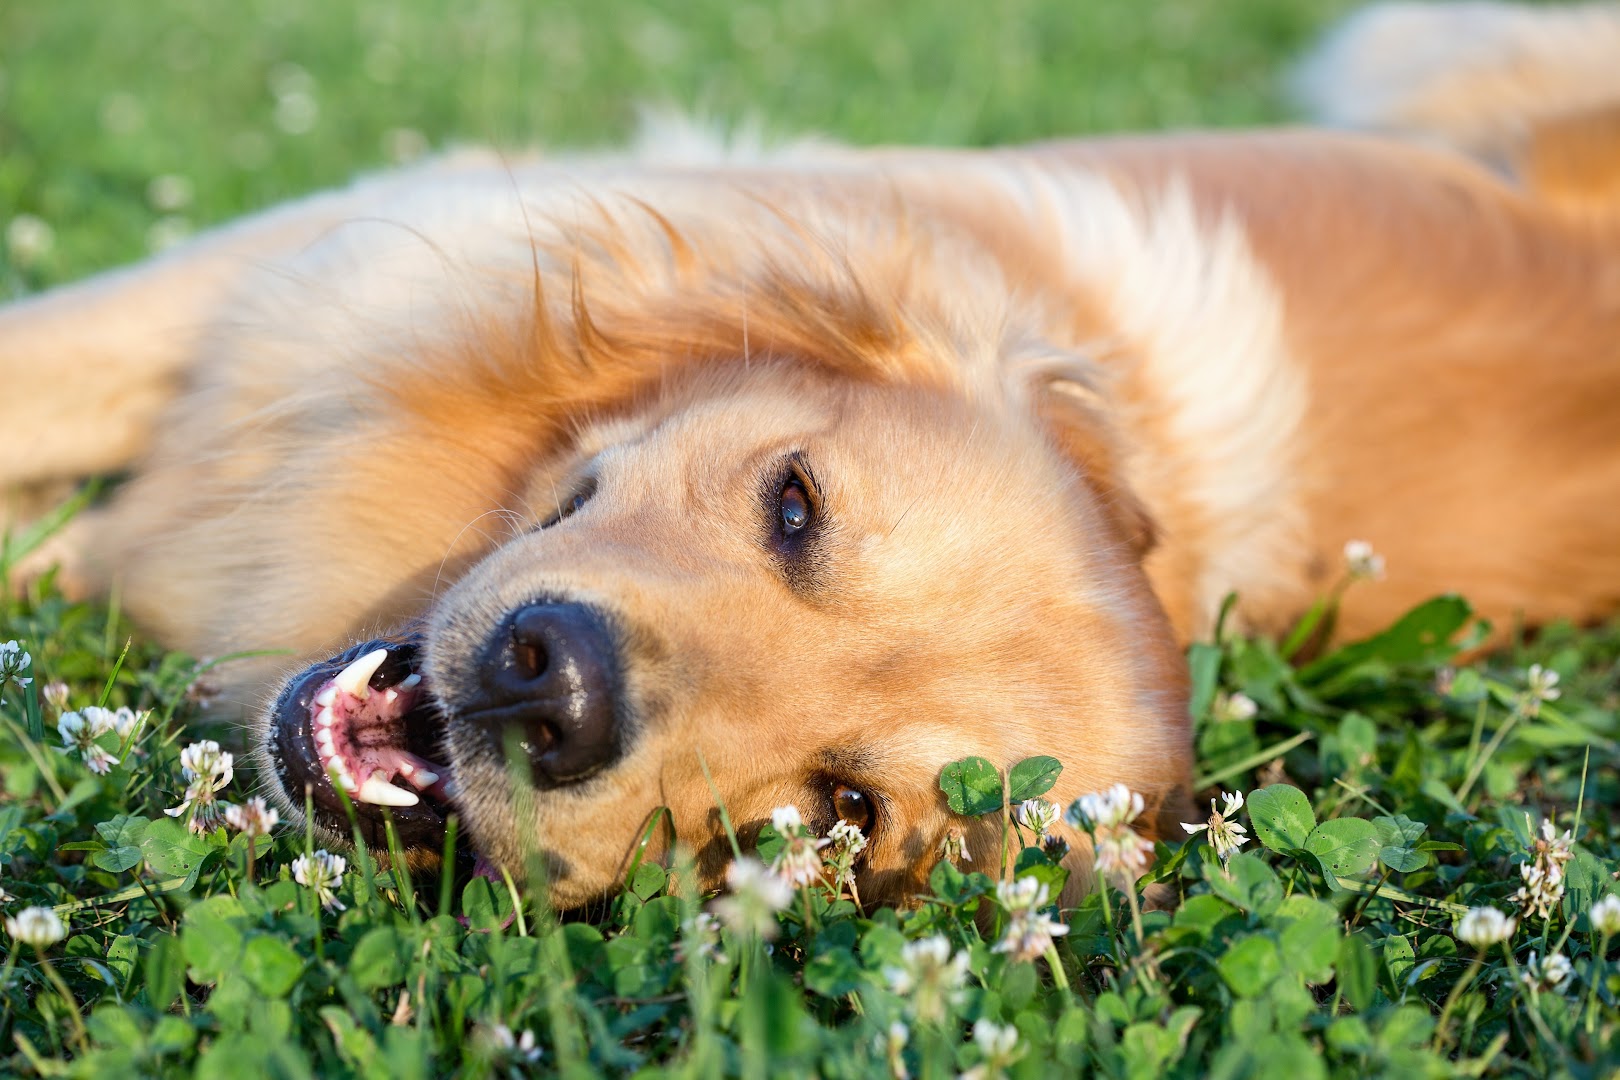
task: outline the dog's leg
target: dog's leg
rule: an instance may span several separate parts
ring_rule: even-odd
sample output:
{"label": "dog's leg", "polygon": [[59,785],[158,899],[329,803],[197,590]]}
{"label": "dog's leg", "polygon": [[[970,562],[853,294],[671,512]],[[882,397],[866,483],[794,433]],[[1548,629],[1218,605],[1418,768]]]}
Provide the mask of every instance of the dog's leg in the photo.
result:
{"label": "dog's leg", "polygon": [[0,311],[0,488],[14,488],[123,467],[143,449],[156,414],[174,390],[196,342],[198,331],[227,277],[217,257],[183,256],[109,274],[38,296]]}
{"label": "dog's leg", "polygon": [[215,323],[229,320],[228,304],[246,271],[283,262],[343,223],[367,213],[393,193],[419,183],[427,176],[490,166],[491,155],[468,150],[412,170],[364,180],[344,190],[314,196],[215,230],[163,256],[0,308],[0,493],[123,468],[137,459],[147,447],[159,412],[181,387]]}

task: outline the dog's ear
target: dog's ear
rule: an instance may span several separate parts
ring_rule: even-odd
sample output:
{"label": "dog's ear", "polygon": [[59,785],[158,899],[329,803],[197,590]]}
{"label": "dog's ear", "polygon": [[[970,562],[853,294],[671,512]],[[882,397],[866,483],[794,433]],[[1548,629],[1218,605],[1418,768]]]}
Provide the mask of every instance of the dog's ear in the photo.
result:
{"label": "dog's ear", "polygon": [[1101,393],[1080,379],[1059,375],[1039,378],[1033,389],[1033,403],[1036,415],[1056,449],[1071,461],[1098,498],[1120,538],[1140,561],[1156,544],[1157,528],[1149,510],[1128,484],[1124,470],[1124,451]]}

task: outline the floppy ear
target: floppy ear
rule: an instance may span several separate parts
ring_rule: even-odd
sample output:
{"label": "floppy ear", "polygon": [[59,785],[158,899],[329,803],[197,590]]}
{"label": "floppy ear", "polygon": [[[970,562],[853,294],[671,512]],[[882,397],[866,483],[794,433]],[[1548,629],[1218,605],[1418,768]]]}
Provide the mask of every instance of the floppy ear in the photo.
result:
{"label": "floppy ear", "polygon": [[1137,560],[1143,559],[1156,543],[1157,529],[1148,509],[1124,479],[1124,451],[1108,414],[1105,400],[1099,392],[1078,379],[1060,376],[1043,377],[1034,388],[1033,401],[1036,414],[1057,450],[1070,460],[1096,494],[1122,542],[1127,545]]}

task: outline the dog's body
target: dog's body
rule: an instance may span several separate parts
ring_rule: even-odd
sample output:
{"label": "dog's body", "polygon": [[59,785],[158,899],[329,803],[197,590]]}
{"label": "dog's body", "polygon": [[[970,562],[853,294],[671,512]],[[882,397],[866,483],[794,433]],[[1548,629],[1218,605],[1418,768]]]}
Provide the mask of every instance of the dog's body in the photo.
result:
{"label": "dog's body", "polygon": [[[1548,123],[1514,183],[1453,154],[1377,138],[1301,131],[1078,142],[982,153],[793,147],[774,156],[695,163],[451,160],[254,218],[145,268],[28,302],[0,315],[1,481],[23,486],[142,461],[136,476],[74,539],[75,571],[90,588],[117,583],[127,609],[167,641],[200,654],[284,648],[308,664],[375,633],[406,659],[370,691],[328,662],[278,685],[279,666],[238,667],[239,694],[282,693],[258,731],[266,760],[295,804],[309,783],[334,830],[337,799],[319,764],[401,781],[448,753],[459,790],[442,787],[491,861],[516,865],[531,844],[547,854],[557,902],[577,904],[610,888],[648,813],[663,804],[712,881],[725,851],[714,794],[745,824],[796,801],[823,827],[853,804],[876,808],[862,894],[897,900],[917,886],[951,820],[935,785],[941,765],[973,753],[1004,763],[1047,752],[1067,766],[1054,800],[1122,782],[1148,796],[1150,835],[1191,819],[1183,643],[1206,632],[1229,591],[1246,626],[1277,631],[1334,584],[1347,540],[1368,540],[1388,558],[1388,579],[1346,594],[1338,632],[1357,636],[1437,592],[1460,591],[1497,625],[1608,614],[1620,592],[1620,231],[1593,167],[1553,167],[1607,136]],[[503,760],[516,730],[534,782],[514,804]]]}

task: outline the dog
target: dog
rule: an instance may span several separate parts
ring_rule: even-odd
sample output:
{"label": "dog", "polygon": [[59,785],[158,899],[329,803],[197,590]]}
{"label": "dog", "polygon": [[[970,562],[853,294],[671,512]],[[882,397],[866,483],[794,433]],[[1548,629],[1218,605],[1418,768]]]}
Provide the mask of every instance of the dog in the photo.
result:
{"label": "dog", "polygon": [[[998,150],[857,149],[804,142],[772,151],[513,159],[468,151],[247,218],[146,263],[16,303],[0,314],[0,484],[20,493],[96,473],[131,472],[105,505],[76,520],[55,552],[78,591],[108,590],[158,640],[200,656],[281,650],[220,668],[232,697],[249,702],[251,754],[282,813],[334,844],[351,835],[342,787],[374,847],[390,815],[412,866],[435,865],[452,812],[485,866],[521,869],[539,855],[555,906],[574,909],[615,890],[641,838],[689,853],[700,888],[718,887],[732,853],[722,806],[745,840],[789,802],[820,835],[843,819],[869,837],[855,876],[863,899],[898,904],[922,890],[947,835],[961,829],[975,866],[995,864],[1001,824],[953,816],[938,786],[943,765],[976,754],[1002,767],[1044,753],[1065,764],[1052,802],[1121,783],[1144,796],[1143,835],[1177,840],[1193,818],[1186,643],[1208,634],[1227,594],[1244,630],[1283,631],[1338,578],[1346,541],[1368,541],[1387,558],[1387,577],[1345,595],[1336,633],[1364,635],[1437,592],[1462,592],[1496,625],[1608,615],[1620,591],[1620,94],[1587,100],[1612,72],[1576,21],[1620,33],[1613,9],[1540,10],[1377,8],[1344,27],[1305,70],[1320,112],[1385,132],[1290,130],[1091,139]],[[1401,42],[1459,17],[1521,35],[1444,33],[1439,51]],[[1070,900],[1091,881],[1090,846],[1072,833]]]}

